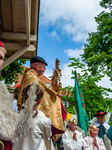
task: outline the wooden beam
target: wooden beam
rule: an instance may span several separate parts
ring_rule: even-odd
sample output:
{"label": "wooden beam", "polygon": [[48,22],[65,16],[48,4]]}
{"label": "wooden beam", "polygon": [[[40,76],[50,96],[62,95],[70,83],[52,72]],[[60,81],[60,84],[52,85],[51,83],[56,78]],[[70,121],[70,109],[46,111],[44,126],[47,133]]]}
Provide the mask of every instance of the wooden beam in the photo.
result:
{"label": "wooden beam", "polygon": [[27,51],[35,51],[36,49],[34,46],[34,45],[27,46],[22,44],[8,43],[4,43],[5,49],[9,51],[11,50],[12,51],[20,50]]}
{"label": "wooden beam", "polygon": [[[5,60],[1,69],[0,70],[4,69],[4,68],[18,58],[22,55],[27,51],[28,51],[28,47],[27,49],[26,46],[22,49],[20,49],[14,54],[6,60]],[[7,44],[3,44],[5,45]],[[7,47],[8,46],[6,46],[6,47]],[[30,46],[29,45],[29,47],[30,47]],[[34,47],[34,46],[33,45],[33,47]],[[31,52],[31,49],[30,50]],[[32,49],[32,51],[33,51],[33,50]]]}
{"label": "wooden beam", "polygon": [[35,14],[34,27],[34,34],[37,35],[37,42],[34,42],[35,48],[36,46],[36,54],[37,56],[37,52],[38,40],[38,36],[39,24],[39,20],[40,6],[40,0],[35,0]]}
{"label": "wooden beam", "polygon": [[27,45],[30,45],[30,21],[31,11],[30,6],[31,8],[30,4],[30,0],[24,0],[25,4],[25,12],[26,26],[26,33],[27,41]]}
{"label": "wooden beam", "polygon": [[39,13],[38,15],[39,11],[38,8],[39,10],[39,0],[35,0],[35,14],[34,27],[34,34],[37,34],[37,26],[39,18],[38,19]]}
{"label": "wooden beam", "polygon": [[[2,39],[15,40],[27,40],[26,34],[20,33],[6,32],[2,32]],[[30,41],[32,42],[36,42],[37,40],[37,35],[31,34],[30,37]]]}
{"label": "wooden beam", "polygon": [[14,0],[12,0],[12,15],[13,27],[13,32],[16,32],[16,1]]}
{"label": "wooden beam", "polygon": [[18,51],[6,60],[5,60],[1,69],[2,70],[3,69],[8,65],[18,58],[27,51],[24,49],[25,50],[22,49]]}

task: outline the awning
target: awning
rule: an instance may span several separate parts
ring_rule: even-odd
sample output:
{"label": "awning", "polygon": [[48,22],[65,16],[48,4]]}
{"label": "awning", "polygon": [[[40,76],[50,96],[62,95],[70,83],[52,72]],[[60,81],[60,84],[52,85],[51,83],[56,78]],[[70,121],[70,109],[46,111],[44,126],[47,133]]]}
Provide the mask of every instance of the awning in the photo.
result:
{"label": "awning", "polygon": [[2,67],[2,69],[18,58],[20,58],[29,59],[37,54],[37,50],[38,34],[39,15],[40,0],[0,0],[0,39],[3,43],[7,51],[6,56],[8,58],[4,63]]}

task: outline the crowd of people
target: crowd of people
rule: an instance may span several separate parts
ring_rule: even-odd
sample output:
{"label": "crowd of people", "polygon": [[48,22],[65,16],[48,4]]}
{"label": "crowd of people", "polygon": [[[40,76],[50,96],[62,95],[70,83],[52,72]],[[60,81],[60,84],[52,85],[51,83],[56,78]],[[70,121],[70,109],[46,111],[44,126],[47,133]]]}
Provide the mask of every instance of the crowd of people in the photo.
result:
{"label": "crowd of people", "polygon": [[88,127],[88,131],[87,136],[83,135],[83,131],[79,130],[81,131],[79,132],[77,124],[77,120],[74,118],[72,118],[68,121],[67,128],[66,132],[63,134],[62,138],[63,148],[58,148],[61,150],[112,150],[112,127],[108,124],[105,122],[105,118],[106,112],[102,111],[104,110],[99,110],[96,112],[98,113],[93,116],[97,118],[97,121],[92,124],[91,123]]}
{"label": "crowd of people", "polygon": [[[106,123],[105,122],[105,117],[106,113],[102,110],[98,110],[96,114],[93,116],[97,117],[97,122],[88,126],[88,132],[86,137],[82,134],[83,130],[82,132],[78,131],[77,120],[74,118],[69,119],[68,123],[67,124],[67,128],[63,131],[64,123],[64,119],[63,121],[61,114],[59,120],[60,124],[58,126],[63,125],[60,129],[57,129],[52,122],[52,118],[50,118],[47,116],[39,109],[45,95],[46,91],[49,91],[49,96],[52,100],[52,92],[49,88],[47,89],[46,90],[46,86],[41,86],[41,84],[37,84],[34,80],[31,84],[29,84],[22,89],[21,96],[21,102],[20,107],[17,103],[18,95],[18,90],[20,86],[16,88],[14,95],[14,100],[11,102],[12,106],[12,110],[15,111],[15,116],[17,112],[18,113],[19,113],[14,132],[12,135],[11,139],[9,139],[0,135],[0,149],[11,150],[54,150],[53,139],[54,133],[59,135],[59,131],[62,136],[62,144],[63,146],[58,149],[69,150],[107,150],[111,150],[112,146],[112,127]],[[30,60],[31,67],[36,73],[39,79],[46,69],[47,64],[45,60],[39,56],[35,56]],[[0,41],[0,69],[2,65],[6,51],[4,46]],[[44,141],[50,141],[50,146],[48,149],[46,146],[46,142]],[[58,108],[61,108],[61,100],[59,104],[58,103]],[[6,146],[7,140],[4,139],[8,139],[9,143],[11,143]],[[60,114],[62,109],[58,109],[58,113]],[[8,114],[9,115],[9,119],[10,119],[10,115]],[[19,110],[18,112],[18,108],[19,106]]]}
{"label": "crowd of people", "polygon": [[68,123],[68,127],[67,131],[63,134],[62,139],[63,144],[64,146],[64,150],[83,150],[81,149],[88,150],[106,150],[104,143],[103,144],[103,139],[98,137],[98,129],[96,125],[92,124],[88,126],[88,132],[86,137],[83,137],[82,132],[77,131],[77,121],[74,119],[70,119]]}

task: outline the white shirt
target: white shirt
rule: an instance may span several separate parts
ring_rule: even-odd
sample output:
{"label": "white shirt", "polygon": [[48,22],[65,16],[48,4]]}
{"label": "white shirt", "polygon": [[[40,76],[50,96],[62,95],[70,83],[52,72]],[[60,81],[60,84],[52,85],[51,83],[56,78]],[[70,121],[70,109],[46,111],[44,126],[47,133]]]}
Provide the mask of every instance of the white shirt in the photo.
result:
{"label": "white shirt", "polygon": [[99,148],[100,149],[97,149],[96,145],[93,149],[93,145],[92,145],[94,137],[86,136],[88,137],[85,137],[83,141],[84,143],[84,150],[107,150],[106,149],[102,139],[98,137],[96,137],[97,144]]}
{"label": "white shirt", "polygon": [[32,127],[26,135],[21,135],[23,136],[19,138],[18,141],[17,141],[14,143],[13,144],[12,150],[46,150],[45,144],[44,140],[49,140],[50,136],[52,135],[51,132],[51,120],[45,116],[45,115],[42,111],[38,110],[38,112],[37,116],[34,117],[33,120],[34,125],[33,128]]}
{"label": "white shirt", "polygon": [[[71,131],[72,135],[72,138],[70,135],[68,131],[68,130],[63,134],[62,139],[62,141],[64,146],[64,150],[82,150],[82,144],[81,139],[82,141],[83,137],[82,133],[76,130],[75,131]],[[76,142],[73,138],[73,133],[76,133],[77,140]]]}

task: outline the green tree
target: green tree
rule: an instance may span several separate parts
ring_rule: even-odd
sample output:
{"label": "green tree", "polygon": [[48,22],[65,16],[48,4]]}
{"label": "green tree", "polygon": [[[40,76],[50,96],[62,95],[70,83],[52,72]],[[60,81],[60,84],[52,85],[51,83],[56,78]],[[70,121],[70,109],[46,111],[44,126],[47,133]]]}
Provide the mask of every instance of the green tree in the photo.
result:
{"label": "green tree", "polygon": [[[26,65],[26,59],[16,59],[16,60],[2,70],[2,73],[1,80],[4,80],[5,78],[5,84],[10,85],[14,82],[17,82],[18,78],[18,74],[24,75],[23,74],[23,69],[24,71],[23,66],[25,63]],[[5,59],[6,61],[6,58]]]}
{"label": "green tree", "polygon": [[[110,0],[103,0],[100,2],[100,6],[104,8],[105,10],[100,13],[96,18],[95,16],[95,20],[97,24],[97,30],[98,31],[89,33],[89,37],[87,39],[87,43],[84,44],[84,54],[81,55],[81,59],[82,63],[81,64],[79,59],[71,58],[70,57],[71,63],[69,66],[75,68],[72,71],[73,76],[72,79],[74,79],[74,70],[78,68],[82,69],[81,70],[81,75],[79,72],[78,75],[78,79],[81,86],[82,92],[83,92],[86,109],[88,114],[89,114],[90,110],[92,114],[92,117],[96,112],[98,109],[102,109],[106,111],[109,105],[109,111],[111,111],[112,113],[112,98],[109,98],[107,92],[112,92],[112,90],[111,89],[102,87],[97,84],[105,75],[106,73],[109,78],[111,83],[112,79],[112,1]],[[66,110],[68,111],[72,109],[73,112],[72,106]],[[75,92],[72,86],[71,88],[71,92]],[[70,102],[70,98],[68,96],[68,98]],[[110,125],[111,123],[112,125],[112,119],[111,121]],[[107,8],[108,10],[107,12],[106,10]],[[68,89],[66,86],[66,90]]]}
{"label": "green tree", "polygon": [[[112,98],[109,98],[107,92],[112,92],[112,90],[107,88],[104,88],[100,86],[97,85],[98,81],[105,75],[101,75],[100,73],[96,76],[92,76],[89,71],[89,69],[86,69],[86,65],[82,63],[80,63],[80,59],[70,58],[71,62],[71,64],[67,66],[75,68],[72,71],[73,76],[72,79],[74,79],[74,70],[78,68],[82,69],[81,70],[81,73],[77,73],[78,77],[78,79],[79,83],[80,83],[84,98],[85,105],[88,116],[90,111],[91,112],[92,118],[95,113],[96,115],[96,111],[99,109],[102,109],[106,111],[107,111],[108,106],[110,106],[112,106]],[[74,87],[66,87],[64,91],[69,90],[69,96],[71,92],[71,100],[70,97],[64,96],[63,99],[65,99],[67,102],[67,97],[69,102],[75,102],[75,92]],[[67,112],[72,112],[73,114],[73,105],[75,105],[75,103],[74,103],[67,108]],[[112,108],[110,107],[109,110],[110,111],[112,111]],[[66,92],[65,93],[66,95]]]}
{"label": "green tree", "polygon": [[[100,6],[106,9],[100,13],[96,18],[95,16],[95,20],[97,24],[97,30],[98,31],[89,33],[89,37],[87,39],[87,43],[84,44],[84,54],[82,54],[83,61],[86,63],[90,70],[92,74],[93,75],[97,75],[97,73],[102,72],[102,74],[107,74],[107,75],[110,79],[112,82],[112,4],[111,0],[103,0],[100,2]],[[108,9],[108,11],[105,10]]]}

